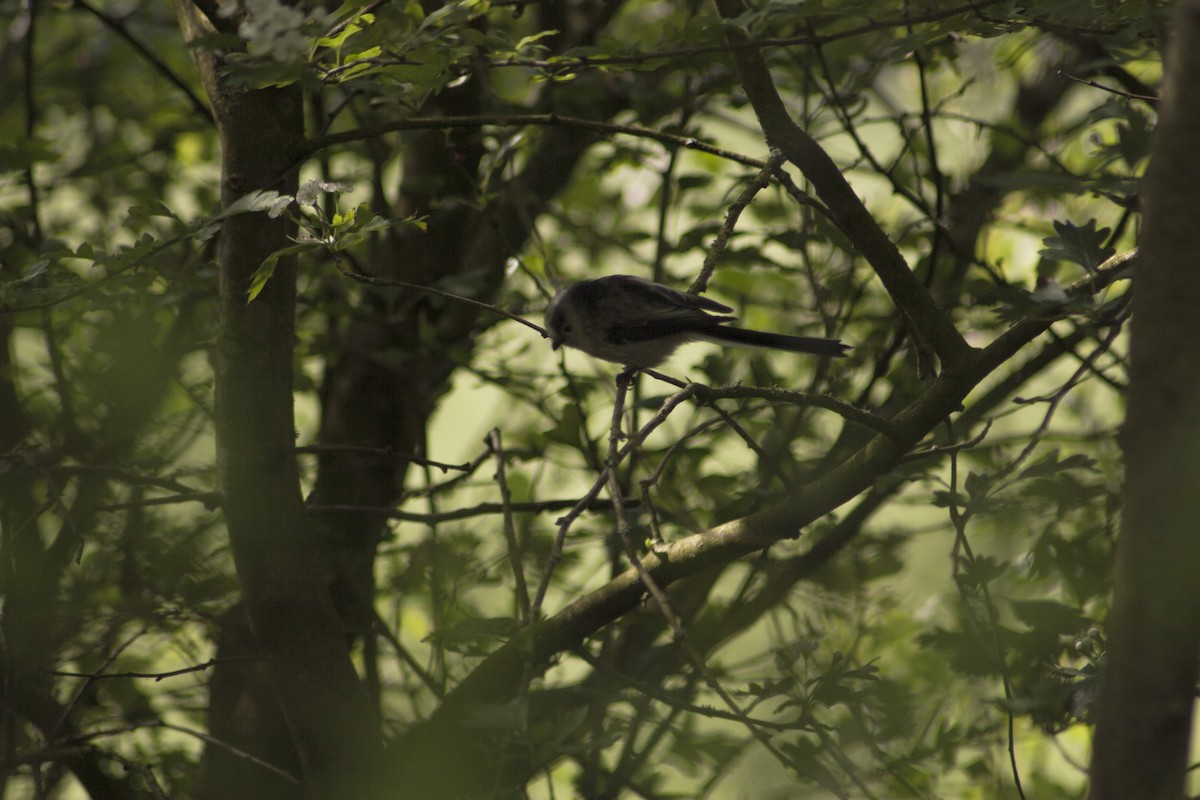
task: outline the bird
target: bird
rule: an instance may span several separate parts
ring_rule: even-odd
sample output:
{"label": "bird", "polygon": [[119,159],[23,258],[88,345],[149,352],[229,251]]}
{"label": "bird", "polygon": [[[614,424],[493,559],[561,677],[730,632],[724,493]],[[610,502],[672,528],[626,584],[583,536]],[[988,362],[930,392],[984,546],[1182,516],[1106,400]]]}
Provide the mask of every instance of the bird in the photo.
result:
{"label": "bird", "polygon": [[575,348],[598,358],[636,369],[652,368],[662,363],[682,344],[698,340],[811,354],[823,357],[844,357],[851,348],[835,339],[781,334],[735,327],[728,324],[736,321],[732,308],[708,298],[683,292],[632,275],[613,275],[573,283],[560,290],[550,302],[545,315],[545,324],[554,351],[563,346]]}

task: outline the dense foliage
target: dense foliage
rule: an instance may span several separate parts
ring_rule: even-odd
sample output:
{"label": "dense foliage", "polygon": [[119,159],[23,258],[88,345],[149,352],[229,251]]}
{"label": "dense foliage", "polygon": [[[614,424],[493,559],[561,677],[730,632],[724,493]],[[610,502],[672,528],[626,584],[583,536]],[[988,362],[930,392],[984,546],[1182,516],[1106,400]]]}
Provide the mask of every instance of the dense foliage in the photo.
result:
{"label": "dense foliage", "polygon": [[[732,797],[1077,797],[1082,791],[1118,517],[1130,269],[1158,80],[1164,10],[1154,3],[696,2],[348,2],[340,6],[262,0],[147,2],[3,2],[0,219],[0,435],[4,797],[67,797],[78,785],[95,797],[309,797],[347,789],[389,796]],[[615,366],[552,350],[532,327],[562,281],[622,271],[684,288],[697,279],[753,327],[840,337],[855,349],[841,361],[694,344],[624,392]]]}

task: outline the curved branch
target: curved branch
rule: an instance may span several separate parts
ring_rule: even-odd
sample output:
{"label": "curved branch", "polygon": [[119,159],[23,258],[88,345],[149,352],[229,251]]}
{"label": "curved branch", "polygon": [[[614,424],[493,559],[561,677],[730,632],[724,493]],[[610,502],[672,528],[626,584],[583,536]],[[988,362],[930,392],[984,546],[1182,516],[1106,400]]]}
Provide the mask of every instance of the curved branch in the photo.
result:
{"label": "curved branch", "polygon": [[[482,705],[502,703],[516,694],[528,674],[543,672],[557,655],[574,650],[598,630],[637,608],[647,596],[641,572],[661,587],[733,561],[784,539],[796,537],[802,528],[873,486],[876,480],[903,460],[907,452],[960,407],[966,396],[992,372],[1061,317],[1054,313],[1016,323],[983,350],[972,349],[970,360],[934,379],[925,392],[890,421],[891,434],[880,433],[845,461],[815,481],[798,487],[792,496],[758,512],[656,548],[642,557],[640,570],[630,568],[600,588],[574,601],[554,616],[527,628],[484,660],[447,697],[432,718],[392,745],[396,766],[409,784],[429,791],[428,797],[450,797],[476,786],[491,787],[497,771],[494,752],[469,729],[468,719]],[[1066,289],[1070,299],[1101,290],[1127,274],[1137,254],[1135,250],[1112,258],[1094,272]],[[446,766],[442,752],[456,753],[455,781],[446,781]]]}
{"label": "curved branch", "polygon": [[729,398],[744,399],[761,399],[775,402],[817,407],[831,411],[847,420],[864,426],[891,437],[899,439],[904,434],[888,420],[825,394],[793,391],[772,387],[742,386],[733,386],[714,389],[705,387],[698,392],[698,397],[703,400],[712,400]]}
{"label": "curved branch", "polygon": [[[941,359],[944,369],[951,372],[970,363],[972,351],[950,319],[912,272],[897,248],[875,221],[837,166],[820,145],[793,121],[776,89],[760,51],[737,49],[733,56],[743,86],[754,108],[767,141],[772,148],[779,148],[809,179],[841,229],[868,260],[907,322],[919,351],[926,341]],[[734,20],[746,10],[741,0],[714,0],[723,19]],[[726,34],[734,44],[745,39],[744,35],[732,29]],[[923,371],[930,372],[922,358]]]}

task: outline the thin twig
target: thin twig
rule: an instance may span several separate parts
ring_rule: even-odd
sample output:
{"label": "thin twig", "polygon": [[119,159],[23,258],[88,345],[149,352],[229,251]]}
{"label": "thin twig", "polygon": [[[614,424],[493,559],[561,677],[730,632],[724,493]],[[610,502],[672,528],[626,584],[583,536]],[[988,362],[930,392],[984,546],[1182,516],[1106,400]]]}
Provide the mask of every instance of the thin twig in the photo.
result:
{"label": "thin twig", "polygon": [[198,502],[204,505],[207,511],[213,511],[220,507],[222,499],[220,492],[202,491],[197,491],[160,497],[142,499],[134,501],[96,505],[93,510],[99,512],[113,512],[145,507],[169,505],[192,502]]}
{"label": "thin twig", "polygon": [[729,398],[748,399],[762,399],[768,401],[821,408],[835,413],[848,421],[856,423],[898,440],[902,437],[899,428],[889,420],[824,394],[793,391],[770,387],[733,386],[720,388],[705,388],[698,395],[701,400],[713,400]]}
{"label": "thin twig", "polygon": [[1109,351],[1121,330],[1121,326],[1113,326],[1108,333],[1087,356],[1068,380],[1048,401],[1048,407],[1041,422],[1017,457],[998,471],[994,479],[994,484],[998,484],[1013,473],[1033,452],[1047,430],[1058,408],[1067,395],[1091,373],[1093,363],[1101,354]]}
{"label": "thin twig", "polygon": [[[558,520],[558,530],[543,570],[543,574],[531,608],[531,622],[538,618],[552,576],[561,558],[567,535],[570,528],[583,511],[591,507],[607,483],[610,468],[606,465],[585,494],[571,509],[567,514]],[[694,395],[702,388],[696,384],[689,384],[662,404],[655,416],[645,423],[618,453],[614,462],[618,464],[666,420],[676,407]]]}
{"label": "thin twig", "polygon": [[[406,522],[420,523],[429,525],[487,515],[501,514],[505,512],[504,503],[484,502],[473,506],[434,512],[412,512],[390,507],[376,506],[360,506],[349,504],[314,505],[308,507],[308,512],[316,514],[357,514],[379,516]],[[575,499],[513,502],[507,507],[514,513],[544,513],[579,508],[580,513],[604,507],[602,503],[585,503],[580,508],[580,501]],[[627,504],[635,506],[639,501],[635,498],[627,498]]]}
{"label": "thin twig", "polygon": [[78,735],[67,740],[69,744],[86,743],[94,739],[128,733],[136,730],[162,728],[192,736],[212,746],[221,748],[239,758],[263,768],[296,785],[301,785],[301,780],[289,772],[265,761],[248,752],[226,742],[205,732],[185,726],[170,723],[160,720],[141,721],[117,728],[102,729]]}
{"label": "thin twig", "polygon": [[767,160],[759,171],[746,187],[728,207],[722,224],[708,250],[700,272],[687,291],[691,294],[701,294],[706,290],[708,282],[724,254],[737,222],[745,208],[751,203],[754,197],[768,185],[773,174],[777,173],[784,160],[782,152],[777,149],[772,149]]}
{"label": "thin twig", "polygon": [[746,445],[756,456],[763,468],[770,471],[785,488],[791,483],[789,477],[780,472],[777,466],[762,447],[737,420],[733,415],[714,402],[708,402],[701,397],[709,388],[701,384],[685,384],[681,381],[653,370],[645,370],[646,373],[659,380],[678,387],[696,386],[694,393],[699,401],[719,416],[724,422]]}
{"label": "thin twig", "polygon": [[625,515],[624,505],[620,502],[622,494],[617,472],[621,457],[631,448],[619,449],[619,443],[623,437],[621,423],[624,402],[634,371],[626,370],[617,376],[617,388],[609,440],[609,454],[606,464],[609,492],[613,505],[617,537],[646,591],[671,629],[676,641],[686,654],[696,673],[702,677],[708,687],[723,701],[733,714],[763,746],[785,766],[794,767],[793,762],[777,748],[766,733],[757,727],[708,669],[700,654],[691,643],[667,595],[650,574],[639,556],[637,546],[630,540],[631,528]]}
{"label": "thin twig", "polygon": [[346,276],[356,281],[373,286],[407,288],[439,296],[478,307],[517,322],[528,327],[537,332],[544,338],[549,338],[548,333],[542,327],[500,307],[472,298],[438,289],[430,286],[408,282],[400,280],[379,278],[355,272],[338,264],[338,269]]}
{"label": "thin twig", "polygon": [[935,446],[920,450],[915,450],[903,456],[900,463],[906,463],[920,459],[950,454],[973,448],[983,441],[990,429],[992,422],[989,418],[985,423],[981,432],[971,439],[963,442],[958,442],[947,445]]}
{"label": "thin twig", "polygon": [[[988,617],[995,659],[1001,677],[1006,700],[1008,750],[1015,787],[1021,800],[1025,799],[1015,747],[1015,726],[1012,684],[1000,637],[1000,624],[999,615],[986,581],[980,581],[979,589]],[[953,577],[964,605],[968,604],[968,592],[961,570],[961,562],[974,563],[975,555],[966,534],[967,523],[971,515],[969,510],[961,510],[953,500],[946,507],[956,536],[951,552]],[[950,471],[949,498],[958,497],[958,463],[957,452],[950,452]],[[951,423],[947,418],[945,425],[953,441],[954,435]],[[972,614],[966,613],[963,618],[970,620]]]}
{"label": "thin twig", "polygon": [[375,632],[386,640],[402,661],[417,675],[428,690],[439,700],[445,696],[444,688],[417,660],[412,654],[395,635],[376,610],[372,607]]}
{"label": "thin twig", "polygon": [[[108,679],[150,679],[157,682],[173,677],[207,670],[217,665],[219,659],[213,658],[203,663],[170,671],[149,673],[143,672],[116,672],[108,673],[101,670],[89,673],[54,670],[46,670],[47,674],[62,677],[75,677],[86,678],[90,681]],[[232,659],[220,659],[221,662],[227,662]],[[111,659],[106,662],[105,666],[110,663]]]}
{"label": "thin twig", "polygon": [[[45,735],[47,739],[53,741],[71,713],[82,698],[84,694],[94,681],[95,677],[87,674],[87,679],[80,685],[66,704],[50,732]],[[97,672],[102,672],[126,649],[148,631],[148,625],[144,625],[106,656]]]}
{"label": "thin twig", "polygon": [[383,458],[403,460],[423,466],[433,467],[439,469],[444,473],[452,470],[465,472],[471,469],[471,463],[451,464],[432,460],[410,453],[402,453],[391,447],[377,447],[353,445],[327,445],[315,444],[295,447],[294,451],[298,454],[314,454],[319,455],[340,453],[349,454],[358,454]]}
{"label": "thin twig", "polygon": [[1133,93],[1120,89],[1102,84],[1094,80],[1081,78],[1066,72],[1062,70],[1058,70],[1056,74],[1071,81],[1104,91],[1128,99],[1135,99],[1145,101],[1153,104],[1157,104],[1159,99],[1158,96]]}
{"label": "thin twig", "polygon": [[128,44],[163,77],[184,95],[195,112],[211,124],[215,122],[212,112],[195,93],[188,84],[142,42],[132,34],[122,21],[98,9],[84,0],[74,0],[74,6],[91,14]]}
{"label": "thin twig", "polygon": [[492,428],[486,440],[495,456],[496,464],[496,479],[500,492],[503,518],[503,529],[506,539],[509,559],[514,578],[514,589],[520,620],[529,620],[530,604],[524,571],[521,549],[516,535],[511,495],[507,481],[504,449],[501,434],[498,428]]}

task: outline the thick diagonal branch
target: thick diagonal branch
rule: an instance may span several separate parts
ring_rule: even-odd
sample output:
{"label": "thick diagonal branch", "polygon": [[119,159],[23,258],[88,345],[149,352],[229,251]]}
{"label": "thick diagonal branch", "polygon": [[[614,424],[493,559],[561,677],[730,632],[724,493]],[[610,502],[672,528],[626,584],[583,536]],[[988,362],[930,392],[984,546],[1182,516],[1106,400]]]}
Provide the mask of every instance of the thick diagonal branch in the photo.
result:
{"label": "thick diagonal branch", "polygon": [[[917,344],[927,341],[941,360],[944,368],[952,371],[969,359],[971,350],[948,316],[914,275],[895,245],[873,218],[833,161],[820,145],[792,120],[776,89],[760,50],[736,48],[731,52],[743,86],[757,115],[768,144],[780,150],[788,160],[801,170],[829,209],[831,217],[870,263],[912,331],[919,337]],[[746,10],[741,0],[714,0],[723,19],[734,19]],[[733,29],[726,35],[732,44],[740,42],[746,37]]]}

